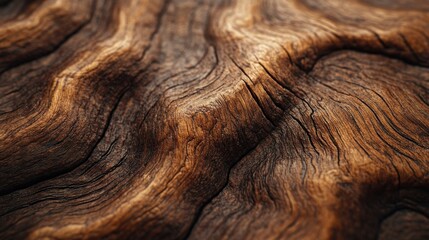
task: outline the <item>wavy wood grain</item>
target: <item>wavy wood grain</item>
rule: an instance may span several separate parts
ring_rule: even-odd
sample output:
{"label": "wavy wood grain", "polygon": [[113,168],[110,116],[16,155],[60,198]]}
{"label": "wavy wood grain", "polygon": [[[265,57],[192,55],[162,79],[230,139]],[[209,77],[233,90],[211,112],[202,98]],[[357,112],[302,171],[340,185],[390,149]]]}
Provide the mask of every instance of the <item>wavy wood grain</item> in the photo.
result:
{"label": "wavy wood grain", "polygon": [[0,2],[0,238],[5,239],[379,239],[427,239],[429,235],[429,4],[426,0],[377,1],[373,0],[228,0],[173,0],[169,1],[131,0],[117,1],[17,0]]}

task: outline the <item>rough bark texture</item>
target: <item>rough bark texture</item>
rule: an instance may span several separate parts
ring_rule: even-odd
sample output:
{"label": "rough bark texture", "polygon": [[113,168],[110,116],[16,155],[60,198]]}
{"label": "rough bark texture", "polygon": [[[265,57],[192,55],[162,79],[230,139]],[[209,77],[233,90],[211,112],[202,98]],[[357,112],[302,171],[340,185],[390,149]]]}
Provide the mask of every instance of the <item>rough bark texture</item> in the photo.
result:
{"label": "rough bark texture", "polygon": [[425,0],[199,0],[162,0],[80,1],[65,0],[5,1],[0,2],[0,239],[7,239],[266,239],[429,239],[429,2]]}

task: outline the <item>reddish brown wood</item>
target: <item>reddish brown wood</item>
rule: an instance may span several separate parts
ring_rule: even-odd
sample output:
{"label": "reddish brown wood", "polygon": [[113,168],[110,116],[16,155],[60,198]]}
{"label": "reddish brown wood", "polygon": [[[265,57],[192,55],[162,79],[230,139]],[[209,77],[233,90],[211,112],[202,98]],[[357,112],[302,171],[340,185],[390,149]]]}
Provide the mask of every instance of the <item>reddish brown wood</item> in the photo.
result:
{"label": "reddish brown wood", "polygon": [[429,233],[429,2],[424,0],[348,0],[175,0],[167,1],[141,0],[107,1],[18,0],[0,2],[0,239],[360,239],[428,239]]}

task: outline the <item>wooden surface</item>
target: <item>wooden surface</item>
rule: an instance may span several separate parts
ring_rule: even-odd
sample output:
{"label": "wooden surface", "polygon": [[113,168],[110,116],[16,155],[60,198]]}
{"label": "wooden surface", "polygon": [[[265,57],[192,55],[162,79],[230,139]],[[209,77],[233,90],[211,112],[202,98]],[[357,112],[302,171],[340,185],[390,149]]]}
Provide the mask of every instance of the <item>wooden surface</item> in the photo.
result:
{"label": "wooden surface", "polygon": [[0,1],[0,239],[360,239],[429,239],[429,0],[178,0],[172,1],[148,0],[95,1],[83,0]]}

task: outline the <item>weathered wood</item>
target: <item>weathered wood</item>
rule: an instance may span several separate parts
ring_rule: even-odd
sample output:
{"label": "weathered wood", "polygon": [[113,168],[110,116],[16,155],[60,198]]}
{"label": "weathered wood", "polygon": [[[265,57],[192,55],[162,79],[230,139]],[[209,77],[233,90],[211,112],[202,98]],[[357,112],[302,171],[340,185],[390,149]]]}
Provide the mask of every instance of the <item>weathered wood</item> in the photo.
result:
{"label": "weathered wood", "polygon": [[0,239],[126,239],[390,239],[395,238],[428,239],[429,234],[429,2],[424,0],[299,0],[176,0],[172,1],[134,0],[115,1],[18,0],[0,2]]}

